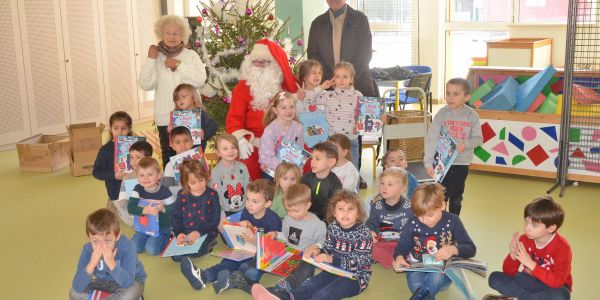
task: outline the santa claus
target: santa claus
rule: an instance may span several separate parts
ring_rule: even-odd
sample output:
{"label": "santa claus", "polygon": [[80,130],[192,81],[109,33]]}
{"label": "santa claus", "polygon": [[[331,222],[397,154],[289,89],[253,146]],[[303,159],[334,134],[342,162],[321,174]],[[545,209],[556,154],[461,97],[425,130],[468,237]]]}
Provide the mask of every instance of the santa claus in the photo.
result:
{"label": "santa claus", "polygon": [[296,82],[288,63],[288,58],[285,52],[278,43],[265,39],[257,41],[251,53],[245,58],[240,67],[241,79],[232,91],[232,97],[230,107],[226,119],[226,132],[233,134],[239,141],[239,155],[242,162],[246,164],[252,180],[260,178],[262,171],[258,162],[258,149],[260,145],[260,138],[263,134],[264,126],[263,120],[264,112],[268,107],[272,96],[283,90],[293,93],[297,91]]}

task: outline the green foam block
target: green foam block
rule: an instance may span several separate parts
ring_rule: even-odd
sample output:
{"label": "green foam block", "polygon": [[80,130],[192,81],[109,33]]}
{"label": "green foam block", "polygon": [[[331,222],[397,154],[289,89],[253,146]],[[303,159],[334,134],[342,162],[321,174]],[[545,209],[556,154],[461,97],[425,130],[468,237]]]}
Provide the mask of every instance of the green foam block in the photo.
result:
{"label": "green foam block", "polygon": [[474,154],[484,162],[487,162],[491,156],[491,154],[480,146],[477,146],[474,150]]}
{"label": "green foam block", "polygon": [[472,107],[476,101],[482,98],[490,92],[492,91],[496,84],[495,83],[492,79],[489,79],[481,85],[474,91],[471,93],[471,97],[468,103]]}
{"label": "green foam block", "polygon": [[576,143],[580,142],[581,130],[580,128],[570,128],[569,131],[569,141],[572,142],[576,142]]}
{"label": "green foam block", "polygon": [[537,113],[550,114],[554,114],[557,104],[557,96],[553,93],[549,93],[546,98],[542,104],[536,111]]}
{"label": "green foam block", "polygon": [[526,157],[523,155],[515,155],[517,156],[513,157],[512,161],[512,165],[516,165],[526,160]]}

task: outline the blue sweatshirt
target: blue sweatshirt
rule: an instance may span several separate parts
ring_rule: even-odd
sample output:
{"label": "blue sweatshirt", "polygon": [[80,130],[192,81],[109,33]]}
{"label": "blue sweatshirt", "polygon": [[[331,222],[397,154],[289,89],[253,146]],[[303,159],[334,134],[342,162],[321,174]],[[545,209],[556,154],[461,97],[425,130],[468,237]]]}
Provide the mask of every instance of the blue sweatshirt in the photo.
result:
{"label": "blue sweatshirt", "polygon": [[111,140],[101,147],[97,155],[94,165],[92,174],[96,179],[104,181],[109,199],[112,200],[117,200],[119,196],[121,181],[115,178],[114,165],[114,142]]}
{"label": "blue sweatshirt", "polygon": [[411,202],[403,197],[402,196],[400,201],[394,205],[390,206],[382,199],[371,204],[370,214],[365,224],[369,227],[369,229],[379,234],[383,232],[391,233],[398,238],[408,220],[414,216],[411,207]]}
{"label": "blue sweatshirt", "polygon": [[[217,130],[217,124],[209,115],[204,109],[201,109],[201,127],[204,132],[204,137],[201,141],[201,147],[204,152],[208,141],[209,140],[216,134]],[[195,145],[193,146],[197,146],[199,145]]]}
{"label": "blue sweatshirt", "polygon": [[115,247],[117,251],[115,258],[116,266],[111,272],[102,260],[96,267],[92,275],[87,275],[86,268],[90,261],[93,250],[91,243],[86,243],[82,249],[74,278],[72,284],[73,289],[77,292],[84,292],[93,278],[105,281],[114,281],[122,288],[127,288],[133,285],[136,280],[144,284],[147,276],[141,263],[138,258],[134,244],[122,234],[116,242]]}
{"label": "blue sweatshirt", "polygon": [[251,215],[245,207],[242,212],[240,220],[242,221],[245,220],[249,222],[254,226],[258,228],[259,232],[267,233],[270,232],[280,232],[282,228],[282,221],[277,214],[267,207],[265,214],[262,218],[258,219]]}
{"label": "blue sweatshirt", "polygon": [[202,235],[206,234],[213,238],[217,235],[220,218],[220,211],[219,198],[215,190],[208,188],[199,196],[195,196],[182,190],[178,193],[171,217],[174,235],[176,236],[181,233],[188,234],[193,231],[197,231]]}

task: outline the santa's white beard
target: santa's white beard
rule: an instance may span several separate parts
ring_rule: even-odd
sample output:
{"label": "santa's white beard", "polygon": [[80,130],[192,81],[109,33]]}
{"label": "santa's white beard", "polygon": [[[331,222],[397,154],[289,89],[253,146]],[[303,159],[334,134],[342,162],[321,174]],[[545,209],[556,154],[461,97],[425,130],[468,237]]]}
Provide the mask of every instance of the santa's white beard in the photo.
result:
{"label": "santa's white beard", "polygon": [[283,80],[283,74],[277,63],[273,61],[266,67],[262,68],[254,66],[250,58],[243,60],[241,67],[241,79],[245,80],[250,89],[250,92],[253,98],[251,105],[254,110],[266,110],[269,105],[271,97],[281,90],[281,84]]}

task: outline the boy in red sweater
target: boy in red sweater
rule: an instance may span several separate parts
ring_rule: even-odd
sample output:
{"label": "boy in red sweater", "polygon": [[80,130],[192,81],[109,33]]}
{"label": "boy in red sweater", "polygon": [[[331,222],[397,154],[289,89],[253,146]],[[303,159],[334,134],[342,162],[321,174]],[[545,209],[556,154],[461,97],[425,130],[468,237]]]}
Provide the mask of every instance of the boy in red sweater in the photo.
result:
{"label": "boy in red sweater", "polygon": [[[514,234],[509,246],[510,251],[503,264],[503,272],[493,272],[489,277],[489,286],[506,296],[495,296],[489,295],[483,298],[485,300],[500,299],[511,299],[516,298],[520,300],[533,299],[570,299],[572,284],[571,266],[572,252],[567,240],[557,233],[558,228],[562,225],[564,218],[564,209],[549,196],[545,196],[534,200],[526,206],[524,211],[525,223],[525,234],[519,236],[518,231]],[[523,268],[519,271],[521,264]]]}

